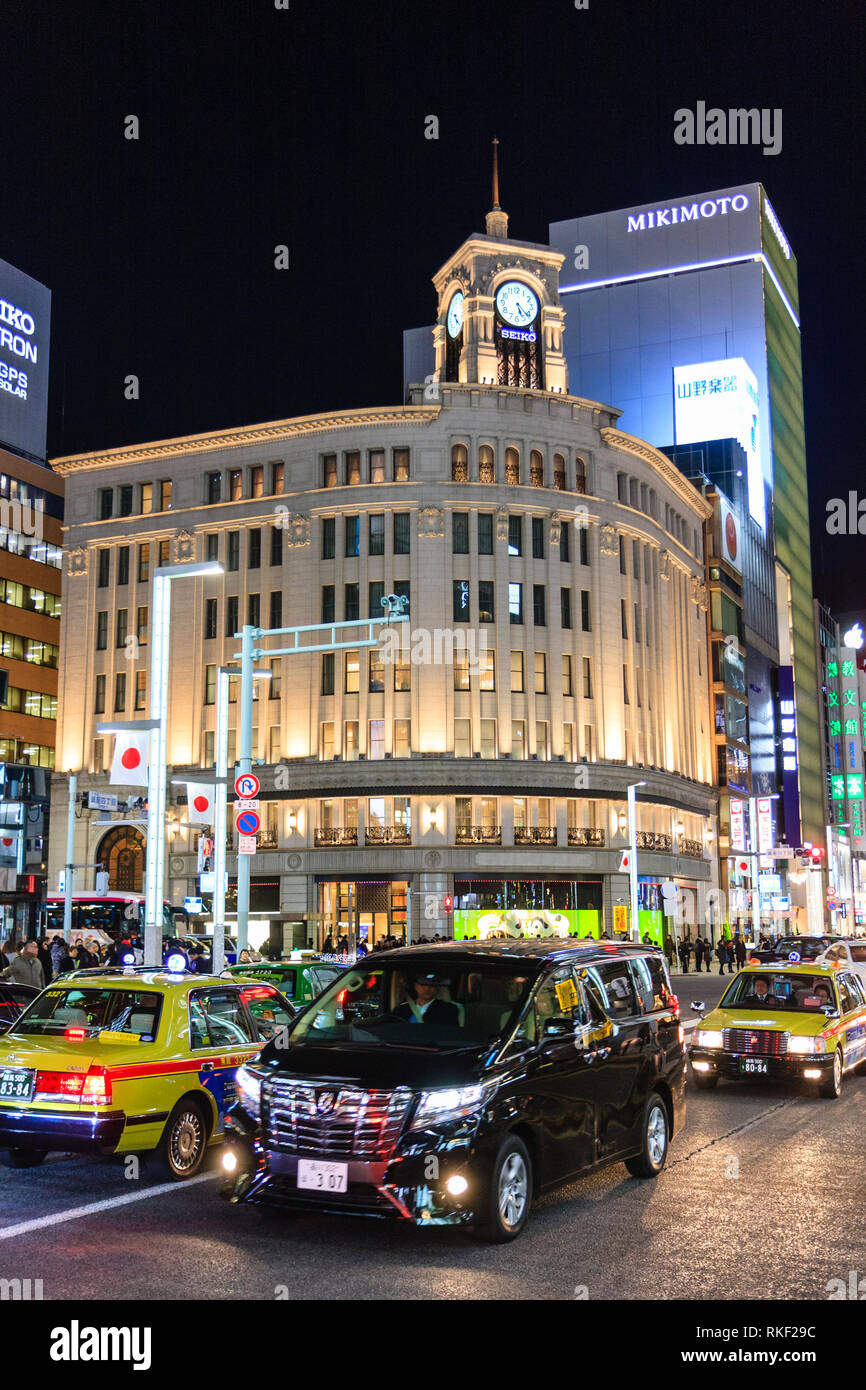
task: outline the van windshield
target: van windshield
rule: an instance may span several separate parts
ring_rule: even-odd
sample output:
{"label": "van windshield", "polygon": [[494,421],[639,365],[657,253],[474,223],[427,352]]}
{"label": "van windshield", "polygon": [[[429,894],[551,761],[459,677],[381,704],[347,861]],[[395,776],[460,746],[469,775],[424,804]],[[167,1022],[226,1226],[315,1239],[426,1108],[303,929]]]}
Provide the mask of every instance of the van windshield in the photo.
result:
{"label": "van windshield", "polygon": [[331,984],[313,1008],[307,1009],[289,1033],[292,1045],[318,1045],[323,1043],[344,1042],[369,1045],[452,1049],[484,1045],[512,1029],[529,994],[533,978],[510,964],[485,961],[466,963],[418,961],[417,966],[402,962],[346,970]]}

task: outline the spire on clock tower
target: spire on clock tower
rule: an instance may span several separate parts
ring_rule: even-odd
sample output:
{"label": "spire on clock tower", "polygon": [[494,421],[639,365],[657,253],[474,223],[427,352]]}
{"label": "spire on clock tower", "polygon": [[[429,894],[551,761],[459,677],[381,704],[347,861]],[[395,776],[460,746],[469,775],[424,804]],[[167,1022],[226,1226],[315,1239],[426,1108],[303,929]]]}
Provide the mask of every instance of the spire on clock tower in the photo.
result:
{"label": "spire on clock tower", "polygon": [[498,149],[499,141],[495,136],[492,141],[493,149],[493,205],[492,210],[486,214],[486,229],[487,235],[506,240],[508,233],[508,215],[501,208],[499,202]]}

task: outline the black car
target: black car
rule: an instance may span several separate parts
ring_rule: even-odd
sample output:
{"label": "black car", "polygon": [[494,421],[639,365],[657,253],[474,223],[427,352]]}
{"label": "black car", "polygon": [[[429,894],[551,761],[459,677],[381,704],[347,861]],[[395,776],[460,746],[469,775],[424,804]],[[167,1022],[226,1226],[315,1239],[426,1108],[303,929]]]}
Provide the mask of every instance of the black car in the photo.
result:
{"label": "black car", "polygon": [[794,935],[779,939],[772,948],[749,950],[748,959],[762,963],[791,960],[793,952],[794,960],[811,961],[816,959],[832,944],[841,938],[837,936],[828,935],[812,936],[800,936]]}
{"label": "black car", "polygon": [[27,1006],[41,991],[36,987],[11,981],[0,981],[0,1033],[4,1033],[19,1016]]}
{"label": "black car", "polygon": [[664,1166],[670,1138],[684,1122],[685,1056],[678,1004],[663,957],[656,948],[600,942],[538,941],[448,943],[383,952],[347,970],[250,1064],[237,1070],[238,1102],[227,1115],[224,1195],[233,1201],[275,1201],[291,1207],[399,1217],[424,1225],[466,1224],[484,1239],[504,1243],[521,1233],[535,1195],[605,1164],[623,1160],[634,1177],[654,1178]]}

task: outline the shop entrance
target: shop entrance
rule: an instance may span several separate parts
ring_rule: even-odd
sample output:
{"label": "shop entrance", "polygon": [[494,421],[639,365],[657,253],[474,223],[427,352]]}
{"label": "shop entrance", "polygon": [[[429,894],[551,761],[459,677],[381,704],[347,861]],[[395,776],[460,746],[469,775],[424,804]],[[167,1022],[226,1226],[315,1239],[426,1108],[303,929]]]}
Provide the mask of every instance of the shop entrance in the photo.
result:
{"label": "shop entrance", "polygon": [[348,941],[351,930],[370,950],[373,946],[406,944],[408,882],[404,880],[357,879],[353,880],[322,880],[318,886],[318,910],[321,916],[317,923],[318,949],[322,949],[330,936],[336,950],[341,940]]}

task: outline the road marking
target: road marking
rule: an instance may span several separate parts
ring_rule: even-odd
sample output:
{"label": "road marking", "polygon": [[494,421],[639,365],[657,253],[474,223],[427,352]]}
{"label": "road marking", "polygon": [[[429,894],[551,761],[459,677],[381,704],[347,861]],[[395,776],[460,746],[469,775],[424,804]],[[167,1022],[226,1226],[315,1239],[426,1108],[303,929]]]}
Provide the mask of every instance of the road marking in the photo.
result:
{"label": "road marking", "polygon": [[179,1182],[170,1182],[150,1187],[140,1191],[74,1208],[0,1229],[0,1240],[8,1239],[40,1229],[82,1218],[100,1212],[144,1200],[150,1197],[170,1192],[176,1192],[200,1183],[213,1180],[220,1175],[216,1173],[209,1173]]}

